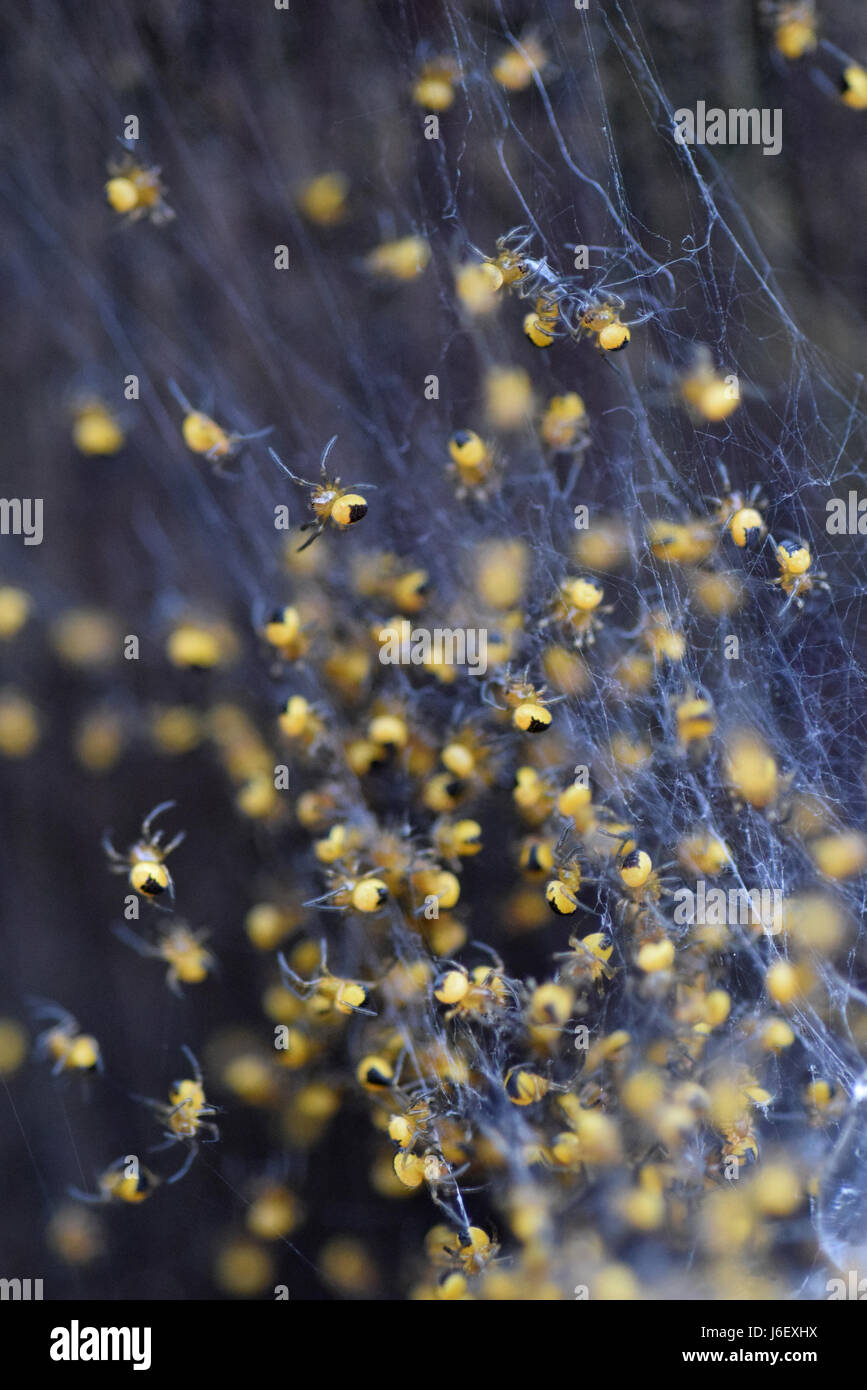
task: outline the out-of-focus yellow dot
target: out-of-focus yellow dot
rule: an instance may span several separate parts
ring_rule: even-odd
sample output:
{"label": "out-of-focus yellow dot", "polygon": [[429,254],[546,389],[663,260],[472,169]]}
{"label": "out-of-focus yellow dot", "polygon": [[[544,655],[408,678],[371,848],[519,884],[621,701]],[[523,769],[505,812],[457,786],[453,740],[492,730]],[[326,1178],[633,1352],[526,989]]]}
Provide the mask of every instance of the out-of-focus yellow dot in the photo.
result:
{"label": "out-of-focus yellow dot", "polygon": [[587,568],[606,572],[617,568],[628,556],[628,534],[622,523],[615,519],[601,518],[593,523],[586,529],[578,532],[573,545],[573,553],[577,562]]}
{"label": "out-of-focus yellow dot", "polygon": [[245,930],[251,942],[258,950],[267,951],[274,950],[291,930],[294,923],[293,917],[273,904],[264,902],[254,905],[245,916]]}
{"label": "out-of-focus yellow dot", "polygon": [[239,1238],[230,1242],[218,1253],[214,1268],[214,1278],[217,1286],[227,1293],[239,1297],[253,1297],[262,1293],[274,1283],[275,1265],[270,1253],[261,1246],[252,1241]]}
{"label": "out-of-focus yellow dot", "polygon": [[542,657],[542,665],[546,680],[558,694],[579,695],[587,692],[591,686],[591,677],[586,663],[579,654],[557,644],[545,648]]}
{"label": "out-of-focus yellow dot", "polygon": [[19,1068],[27,1055],[28,1045],[28,1037],[23,1027],[13,1018],[0,1018],[0,1075],[7,1076],[14,1074]]}
{"label": "out-of-focus yellow dot", "polygon": [[764,1163],[752,1181],[749,1191],[752,1198],[759,1210],[768,1215],[778,1217],[790,1216],[800,1205],[803,1199],[803,1188],[796,1172],[785,1163]]}
{"label": "out-of-focus yellow dot", "polygon": [[491,71],[496,82],[508,91],[516,92],[525,90],[531,86],[535,79],[535,74],[543,69],[547,61],[545,52],[536,38],[525,35],[521,42],[521,52],[516,48],[511,48],[503,52],[493,65]]}
{"label": "out-of-focus yellow dot", "polygon": [[431,253],[430,246],[424,238],[417,236],[408,236],[397,240],[381,244],[368,254],[367,265],[373,272],[398,281],[409,281],[418,277],[428,265]]}
{"label": "out-of-focus yellow dot", "polygon": [[275,1102],[279,1093],[276,1079],[271,1068],[266,1060],[252,1053],[245,1053],[234,1058],[226,1065],[223,1074],[224,1085],[248,1105],[267,1107]]}
{"label": "out-of-focus yellow dot", "polygon": [[170,634],[166,644],[167,657],[173,665],[180,668],[211,669],[219,664],[221,656],[221,648],[218,634],[209,629],[186,624],[177,628]]}
{"label": "out-of-focus yellow dot", "polygon": [[717,617],[722,617],[734,612],[741,607],[744,599],[745,591],[743,583],[737,575],[723,571],[702,571],[691,574],[691,583],[696,599],[708,614]]}
{"label": "out-of-focus yellow dot", "polygon": [[789,1004],[802,993],[802,987],[799,972],[793,964],[786,960],[778,960],[771,965],[766,973],[766,986],[769,994],[776,1002],[784,1005]]}
{"label": "out-of-focus yellow dot", "polygon": [[413,87],[412,93],[413,101],[422,108],[436,113],[449,109],[454,101],[454,83],[457,73],[454,65],[448,59],[438,59],[425,64],[420,73]]}
{"label": "out-of-focus yellow dot", "polygon": [[811,20],[808,9],[801,17],[795,10],[790,17],[782,19],[775,29],[774,40],[778,50],[787,60],[794,61],[815,49],[817,44],[815,22]]}
{"label": "out-of-focus yellow dot", "polygon": [[351,1237],[335,1237],[327,1242],[319,1251],[317,1263],[327,1279],[343,1292],[351,1295],[362,1296],[376,1292],[379,1281],[377,1267],[360,1241]]}
{"label": "out-of-focus yellow dot", "polygon": [[620,1207],[621,1214],[626,1222],[637,1230],[648,1231],[659,1229],[665,1217],[665,1201],[660,1193],[637,1188],[630,1191],[621,1198]]}
{"label": "out-of-focus yellow dot", "polygon": [[837,880],[846,879],[860,875],[867,869],[867,836],[852,830],[821,837],[812,841],[809,846],[809,852],[818,870],[830,878]]}
{"label": "out-of-focus yellow dot", "polygon": [[181,755],[193,750],[201,741],[203,734],[200,716],[197,710],[190,706],[172,706],[152,711],[150,719],[151,738],[159,751],[170,756]]}
{"label": "out-of-focus yellow dot", "polygon": [[110,205],[117,213],[126,213],[131,211],[137,206],[139,199],[139,194],[135,184],[130,178],[117,176],[111,179],[105,184],[105,194]]}
{"label": "out-of-focus yellow dot", "polygon": [[50,634],[53,647],[60,659],[69,664],[82,667],[95,667],[108,664],[122,655],[120,636],[114,619],[109,614],[93,609],[72,609],[60,616],[52,626]]}
{"label": "out-of-focus yellow dot", "polygon": [[11,758],[25,758],[36,748],[40,735],[40,723],[37,712],[33,704],[17,691],[7,688],[0,692],[0,755]]}
{"label": "out-of-focus yellow dot", "polygon": [[271,1185],[260,1192],[247,1210],[246,1221],[248,1229],[253,1236],[265,1240],[275,1240],[285,1238],[300,1224],[302,1214],[300,1205],[296,1196],[286,1188],[279,1185]]}
{"label": "out-of-focus yellow dot", "polygon": [[762,1026],[761,1033],[762,1046],[768,1051],[779,1052],[793,1044],[795,1040],[794,1031],[785,1019],[777,1018],[771,1018],[766,1020]]}
{"label": "out-of-focus yellow dot", "polygon": [[523,368],[503,366],[490,368],[485,380],[486,411],[489,421],[496,429],[506,432],[518,430],[527,423],[533,412],[533,393],[529,376]]}
{"label": "out-of-focus yellow dot", "polygon": [[602,1268],[591,1281],[591,1296],[597,1301],[632,1301],[640,1298],[640,1290],[638,1284],[629,1268],[621,1264],[611,1264]]}
{"label": "out-of-focus yellow dot", "polygon": [[265,774],[251,779],[239,792],[236,798],[238,809],[245,815],[252,819],[268,819],[280,810],[280,798],[271,776]]}
{"label": "out-of-focus yellow dot", "polygon": [[621,1096],[624,1106],[630,1113],[640,1116],[652,1114],[662,1102],[664,1095],[664,1085],[659,1073],[648,1069],[635,1072],[624,1081],[621,1092]]}
{"label": "out-of-focus yellow dot", "polygon": [[849,919],[840,904],[830,897],[819,894],[806,894],[784,899],[784,917],[786,930],[790,938],[800,945],[821,955],[830,955],[845,943],[850,925]]}
{"label": "out-of-focus yellow dot", "polygon": [[476,553],[476,581],[478,593],[483,603],[500,611],[511,609],[520,603],[525,593],[529,557],[526,544],[522,540],[511,539],[503,541],[495,540],[482,543]]}
{"label": "out-of-focus yellow dot", "polygon": [[73,1266],[84,1266],[93,1262],[102,1253],[104,1241],[102,1225],[96,1215],[79,1204],[69,1204],[61,1205],[53,1214],[46,1230],[46,1238],[49,1246],[63,1263]]}
{"label": "out-of-focus yellow dot", "polygon": [[96,711],[82,719],[77,728],[74,742],[75,754],[79,762],[88,772],[101,773],[110,770],[116,763],[121,753],[123,744],[123,723],[117,716],[109,711]]}
{"label": "out-of-focus yellow dot", "polygon": [[28,594],[23,590],[9,586],[1,586],[0,591],[0,640],[8,640],[14,637],[24,625],[31,611],[32,602]]}
{"label": "out-of-focus yellow dot", "polygon": [[349,182],[345,175],[340,172],[326,172],[313,178],[303,185],[299,195],[299,205],[304,216],[316,225],[327,227],[334,226],[345,220],[347,213],[347,198],[349,190]]}
{"label": "out-of-focus yellow dot", "polygon": [[656,942],[647,942],[640,948],[637,957],[637,963],[639,968],[646,973],[654,973],[667,970],[671,967],[675,957],[675,950],[674,943],[667,939]]}
{"label": "out-of-focus yellow dot", "polygon": [[471,315],[480,316],[493,312],[500,302],[498,292],[502,285],[502,274],[493,264],[485,262],[460,266],[455,273],[456,293],[462,305]]}
{"label": "out-of-focus yellow dot", "polygon": [[80,453],[91,456],[109,456],[115,454],[123,447],[125,440],[123,431],[115,418],[108,409],[99,400],[84,403],[76,409],[73,424],[73,442]]}

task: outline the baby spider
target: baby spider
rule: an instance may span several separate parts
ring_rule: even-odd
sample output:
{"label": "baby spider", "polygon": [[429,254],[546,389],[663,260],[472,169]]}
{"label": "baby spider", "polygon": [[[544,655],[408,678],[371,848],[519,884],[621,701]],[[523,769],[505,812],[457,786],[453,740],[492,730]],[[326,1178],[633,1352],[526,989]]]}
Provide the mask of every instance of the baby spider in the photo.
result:
{"label": "baby spider", "polygon": [[479,966],[469,971],[459,962],[445,962],[451,967],[439,975],[433,986],[434,997],[439,1003],[449,1006],[444,1018],[446,1022],[456,1017],[474,1018],[484,1021],[493,1020],[512,1003],[518,1006],[520,1002],[513,982],[506,977],[503,962],[491,949],[478,942],[471,943],[491,955],[495,967]]}
{"label": "baby spider", "polygon": [[615,972],[609,962],[614,949],[613,944],[605,931],[598,931],[581,938],[574,935],[569,937],[569,951],[556,953],[553,958],[564,963],[558,970],[558,982],[563,975],[577,984],[595,983],[601,991],[604,981],[612,978]]}
{"label": "baby spider", "polygon": [[348,908],[367,914],[373,914],[380,910],[389,897],[388,885],[380,878],[375,876],[377,871],[373,870],[361,873],[357,863],[333,868],[328,872],[327,879],[336,886],[319,898],[306,902],[304,906],[318,906],[328,910],[342,911]]}
{"label": "baby spider", "polygon": [[535,733],[543,731],[550,727],[553,719],[548,707],[565,699],[565,695],[546,699],[546,686],[536,687],[526,679],[529,671],[525,670],[521,678],[513,678],[508,666],[502,676],[496,678],[496,683],[502,686],[505,706],[512,711],[512,722],[515,728],[524,733]]}
{"label": "baby spider", "polygon": [[804,608],[804,596],[815,588],[830,592],[826,573],[812,570],[813,558],[808,545],[800,540],[788,539],[778,544],[771,535],[770,539],[780,571],[779,576],[770,581],[772,586],[779,586],[788,597],[781,611],[784,614],[793,602],[798,609]]}
{"label": "baby spider", "polygon": [[103,847],[111,862],[111,871],[117,873],[128,873],[130,887],[146,899],[153,900],[167,891],[172,900],[174,895],[173,879],[164,861],[182,842],[186,834],[182,830],[164,847],[160,844],[164,831],[151,832],[155,818],[176,805],[174,799],[158,804],[143,820],[141,828],[141,838],[130,847],[126,854],[120,854],[115,850],[107,832],[103,839]]}
{"label": "baby spider", "polygon": [[155,225],[163,224],[174,218],[175,214],[165,201],[165,188],[161,181],[159,168],[144,166],[126,153],[121,160],[110,162],[108,166],[110,177],[105,186],[106,197],[114,211],[133,222],[147,216]]}
{"label": "baby spider", "polygon": [[[339,477],[330,479],[326,471],[326,461],[338,437],[334,435],[326,445],[320,458],[321,480],[317,483],[312,483],[294,474],[281,460],[273,449],[268,449],[272,459],[296,483],[311,490],[310,504],[315,515],[315,520],[305,523],[299,528],[303,531],[313,529],[313,535],[298,548],[299,552],[304,550],[322,534],[330,519],[339,529],[344,530],[360,521],[367,514],[368,504],[364,496],[350,488],[341,488]],[[353,487],[374,488],[370,483],[358,483]]]}
{"label": "baby spider", "polygon": [[360,981],[334,976],[327,966],[327,942],[323,939],[320,945],[320,968],[322,973],[312,980],[305,980],[291,968],[282,952],[278,954],[278,961],[284,983],[298,998],[311,1002],[313,1013],[323,1015],[335,1012],[344,1015],[358,1013],[376,1017],[376,1011],[363,1007],[367,997],[367,988]]}
{"label": "baby spider", "polygon": [[487,489],[494,479],[495,457],[492,447],[473,430],[460,429],[451,436],[448,446],[450,458],[448,470],[458,481],[456,495],[460,501],[472,494],[482,499],[487,495]]}
{"label": "baby spider", "polygon": [[567,825],[562,831],[554,851],[553,860],[554,868],[557,876],[547,882],[545,890],[545,898],[552,911],[559,915],[573,915],[578,909],[578,893],[582,884],[597,881],[583,878],[577,848],[566,851],[567,840],[572,832],[572,825]]}
{"label": "baby spider", "polygon": [[720,464],[719,469],[722,483],[725,490],[722,496],[716,496],[709,499],[715,510],[711,520],[723,532],[727,531],[739,549],[751,548],[765,536],[766,528],[761,512],[768,503],[762,495],[762,484],[756,484],[747,495],[732,489],[725,465]]}
{"label": "baby spider", "polygon": [[674,881],[671,877],[664,877],[665,871],[674,866],[668,863],[655,869],[649,853],[641,849],[632,847],[634,841],[627,841],[621,848],[616,869],[618,888],[623,891],[617,902],[615,914],[620,920],[632,924],[638,923],[651,912],[662,896],[671,894],[672,890],[668,885]]}
{"label": "baby spider", "polygon": [[773,29],[774,45],[780,55],[790,61],[796,61],[816,48],[818,41],[818,29],[816,11],[812,0],[764,0],[760,7],[763,17]]}
{"label": "baby spider", "polygon": [[207,1130],[211,1137],[201,1142],[216,1142],[220,1137],[218,1127],[207,1118],[218,1113],[217,1108],[208,1104],[204,1093],[203,1078],[198,1062],[189,1048],[185,1044],[181,1049],[190,1063],[194,1077],[176,1081],[170,1090],[168,1104],[143,1097],[134,1097],[152,1108],[166,1125],[165,1142],[152,1148],[149,1152],[160,1152],[179,1143],[187,1145],[188,1153],[180,1169],[167,1180],[169,1184],[179,1181],[188,1171],[197,1154],[201,1134]]}
{"label": "baby spider", "polygon": [[553,602],[553,609],[550,617],[543,620],[543,627],[551,622],[559,623],[571,632],[576,649],[591,645],[595,642],[595,633],[604,627],[598,615],[612,613],[613,605],[601,606],[605,591],[595,580],[584,578],[569,578],[559,586]]}
{"label": "baby spider", "polygon": [[186,923],[176,922],[162,928],[158,943],[148,942],[124,925],[115,928],[115,935],[143,956],[163,960],[169,967],[166,977],[168,986],[176,996],[182,997],[181,984],[194,984],[204,981],[216,963],[215,958],[202,944],[208,933],[204,931],[194,932]]}
{"label": "baby spider", "polygon": [[495,1238],[478,1226],[465,1226],[455,1232],[450,1232],[441,1245],[444,1261],[468,1276],[477,1275],[494,1259],[500,1247]]}
{"label": "baby spider", "polygon": [[546,291],[536,299],[535,310],[527,314],[523,321],[523,331],[531,343],[538,348],[549,347],[557,334],[560,315],[559,301],[554,291]]}
{"label": "baby spider", "polygon": [[77,1021],[68,1011],[50,1001],[33,1000],[34,1016],[49,1021],[51,1025],[37,1038],[36,1049],[38,1054],[49,1058],[53,1062],[52,1075],[57,1076],[66,1071],[102,1071],[102,1058],[99,1044],[95,1037],[81,1033]]}
{"label": "baby spider", "polygon": [[110,1164],[97,1179],[98,1194],[86,1193],[76,1188],[68,1188],[69,1195],[82,1202],[94,1205],[105,1205],[112,1203],[141,1204],[161,1182],[158,1177],[140,1164],[134,1155],[124,1155]]}
{"label": "baby spider", "polygon": [[494,257],[486,258],[485,264],[492,267],[495,277],[499,277],[496,283],[497,288],[505,287],[516,291],[521,298],[527,298],[539,293],[544,289],[555,289],[558,284],[557,276],[548,264],[545,258],[537,259],[527,256],[526,251],[533,239],[533,232],[529,227],[516,227],[505,235],[497,239]]}
{"label": "baby spider", "polygon": [[171,379],[168,384],[170,391],[184,412],[184,418],[181,428],[185,444],[192,452],[202,455],[217,466],[216,471],[221,473],[226,462],[235,457],[247,442],[266,436],[272,432],[272,427],[246,434],[229,433],[205,412],[194,409],[176,383]]}
{"label": "baby spider", "polygon": [[597,349],[605,353],[623,350],[629,343],[631,336],[630,326],[621,321],[620,313],[625,306],[623,301],[614,295],[611,299],[591,302],[585,305],[579,314],[574,331],[575,337],[590,336],[595,337]]}

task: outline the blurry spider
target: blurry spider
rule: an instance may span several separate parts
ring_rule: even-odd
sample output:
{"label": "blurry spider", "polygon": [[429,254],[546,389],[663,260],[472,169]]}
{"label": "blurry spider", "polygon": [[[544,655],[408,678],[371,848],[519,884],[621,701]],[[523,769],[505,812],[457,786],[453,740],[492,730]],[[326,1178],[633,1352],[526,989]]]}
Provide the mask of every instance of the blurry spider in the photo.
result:
{"label": "blurry spider", "polygon": [[635,848],[621,855],[617,870],[620,885],[624,891],[616,904],[615,914],[619,919],[632,923],[637,922],[653,909],[662,896],[671,895],[672,889],[668,886],[675,881],[671,876],[665,878],[665,871],[675,865],[667,863],[656,869],[647,851]]}
{"label": "blurry spider", "polygon": [[553,609],[550,616],[542,620],[540,626],[544,627],[553,622],[559,623],[571,631],[574,646],[578,649],[595,644],[595,633],[604,627],[599,615],[613,613],[613,605],[601,606],[605,590],[595,580],[579,577],[565,579],[559,586],[553,601]]}
{"label": "blurry spider", "polygon": [[624,301],[614,294],[602,300],[591,300],[582,307],[572,329],[574,337],[590,336],[595,337],[596,345],[599,350],[605,353],[623,350],[631,340],[631,325],[622,322],[620,315],[625,306]]}
{"label": "blurry spider", "polygon": [[492,266],[500,277],[497,288],[504,286],[515,291],[522,298],[528,298],[540,294],[543,290],[556,291],[560,283],[559,277],[544,258],[538,259],[527,256],[526,251],[533,239],[533,230],[526,226],[518,226],[496,240],[494,257],[485,257],[485,264]]}
{"label": "blurry spider", "polygon": [[245,434],[229,433],[205,412],[194,408],[173,379],[168,382],[170,391],[184,412],[184,417],[181,427],[184,442],[191,451],[204,457],[217,465],[217,471],[221,472],[225,463],[236,456],[247,442],[266,436],[272,432],[272,427]]}
{"label": "blurry spider", "polygon": [[357,1013],[375,1017],[377,1011],[363,1007],[367,996],[367,988],[361,982],[336,976],[327,967],[327,942],[322,938],[320,945],[320,976],[306,981],[291,968],[282,952],[278,954],[278,961],[284,983],[299,999],[313,1001],[314,1011],[323,1014],[333,1011],[345,1015]]}
{"label": "blurry spider", "polygon": [[583,883],[594,883],[598,880],[584,878],[579,860],[579,849],[575,846],[567,851],[567,843],[573,832],[573,826],[571,822],[564,827],[554,850],[553,861],[556,876],[547,883],[545,890],[545,898],[552,911],[559,915],[572,915],[579,909],[578,893]]}
{"label": "blurry spider", "polygon": [[[565,695],[546,697],[547,686],[536,687],[527,679],[529,668],[525,668],[520,678],[512,677],[511,668],[507,666],[504,672],[491,682],[502,687],[505,706],[512,711],[512,722],[515,728],[524,733],[536,733],[546,730],[553,721],[548,707],[565,699]],[[488,697],[486,688],[483,698],[497,708],[504,708]]]}
{"label": "blurry spider", "polygon": [[724,464],[720,462],[718,467],[724,492],[721,496],[715,496],[707,499],[715,509],[711,520],[721,531],[729,533],[735,545],[741,549],[750,548],[763,538],[767,530],[761,512],[767,505],[767,499],[762,496],[762,484],[755,484],[748,494],[732,489],[728,473]]}
{"label": "blurry spider", "polygon": [[[339,477],[329,478],[326,469],[326,461],[339,436],[335,435],[326,444],[320,459],[321,480],[317,483],[311,482],[296,475],[284,464],[273,449],[268,449],[272,459],[295,482],[311,491],[310,504],[315,514],[315,519],[302,525],[300,531],[313,529],[313,535],[298,548],[299,553],[312,544],[323,532],[330,519],[339,529],[344,530],[360,521],[367,514],[368,506],[366,498],[350,488],[341,488]],[[375,489],[375,485],[368,483],[358,483],[353,487]]]}
{"label": "blurry spider", "polygon": [[168,1104],[143,1097],[134,1097],[154,1110],[166,1126],[164,1143],[154,1146],[149,1152],[160,1152],[179,1143],[187,1145],[187,1155],[180,1169],[167,1180],[169,1184],[179,1181],[189,1170],[197,1154],[201,1134],[206,1131],[211,1137],[200,1142],[215,1142],[219,1140],[219,1129],[207,1118],[218,1113],[217,1108],[208,1104],[205,1095],[201,1069],[192,1051],[185,1044],[181,1049],[189,1061],[194,1077],[176,1081],[170,1090]]}
{"label": "blurry spider", "polygon": [[103,1064],[100,1046],[96,1038],[82,1033],[78,1023],[72,1014],[58,1005],[46,1000],[31,999],[34,1016],[48,1021],[51,1025],[36,1039],[36,1050],[39,1055],[48,1057],[53,1064],[52,1075],[57,1076],[66,1071],[102,1071]]}
{"label": "blurry spider", "polygon": [[557,981],[563,976],[576,983],[595,983],[601,991],[604,981],[613,977],[615,970],[609,963],[614,947],[607,933],[603,930],[580,938],[576,935],[569,936],[569,951],[555,953],[553,958],[564,963],[558,970]]}
{"label": "blurry spider", "polygon": [[126,854],[121,854],[114,848],[107,832],[102,841],[103,847],[111,862],[111,872],[128,874],[129,882],[134,891],[151,901],[166,891],[173,900],[174,894],[173,879],[164,861],[184,840],[185,832],[181,831],[165,846],[160,845],[164,831],[152,832],[153,821],[176,804],[175,800],[168,800],[156,806],[144,819],[141,826],[141,838],[132,845]]}
{"label": "blurry spider", "polygon": [[769,536],[780,571],[779,575],[769,583],[773,586],[779,586],[788,597],[780,612],[782,616],[793,602],[798,609],[804,609],[804,596],[816,588],[831,593],[825,572],[812,571],[813,557],[808,545],[799,539],[787,539],[778,544],[773,536]]}
{"label": "blurry spider", "polygon": [[521,1004],[515,983],[506,976],[504,964],[499,956],[483,942],[473,941],[472,945],[490,955],[494,963],[493,967],[479,966],[469,970],[459,962],[446,960],[445,964],[449,966],[436,980],[433,987],[434,996],[439,1003],[449,1006],[444,1018],[447,1022],[456,1016],[490,1021],[508,1007],[510,1000],[517,1007]]}
{"label": "blurry spider", "polygon": [[377,874],[377,869],[362,872],[357,860],[337,866],[327,873],[328,882],[337,886],[318,898],[305,902],[303,906],[317,906],[325,910],[342,911],[350,907],[359,912],[370,914],[378,912],[389,898],[388,885]]}
{"label": "blurry spider", "polygon": [[184,922],[177,921],[166,926],[161,932],[158,942],[152,943],[140,937],[125,925],[114,927],[114,934],[142,956],[162,960],[168,964],[166,979],[168,986],[177,997],[182,997],[181,984],[202,983],[216,964],[214,956],[203,944],[209,933],[205,931],[194,931]]}
{"label": "blurry spider", "polygon": [[619,838],[621,842],[617,855],[616,871],[618,889],[623,891],[615,907],[615,915],[618,920],[634,925],[652,911],[662,896],[670,896],[673,890],[668,886],[676,881],[671,875],[667,875],[666,871],[675,867],[674,862],[668,862],[655,869],[649,853],[639,848],[630,836],[607,830],[601,830],[603,834]]}

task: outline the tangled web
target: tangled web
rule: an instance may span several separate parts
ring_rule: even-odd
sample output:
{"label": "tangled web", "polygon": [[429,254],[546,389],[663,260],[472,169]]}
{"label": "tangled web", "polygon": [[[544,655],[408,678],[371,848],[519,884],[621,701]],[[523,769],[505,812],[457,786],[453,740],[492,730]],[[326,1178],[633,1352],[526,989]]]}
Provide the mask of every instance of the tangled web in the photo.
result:
{"label": "tangled web", "polygon": [[[311,11],[155,3],[114,8],[109,29],[56,5],[12,23],[18,60],[6,96],[24,140],[6,150],[1,185],[12,282],[9,322],[17,387],[6,493],[45,498],[43,544],[3,537],[2,596],[11,613],[26,595],[27,621],[6,617],[0,742],[21,816],[8,835],[7,1011],[22,1015],[28,994],[55,999],[99,1039],[106,1071],[83,1088],[36,1060],[8,1081],[21,1139],[7,1141],[22,1223],[42,1204],[57,1285],[90,1296],[238,1296],[503,1297],[822,1298],[836,1273],[867,1267],[863,1119],[867,1014],[864,676],[858,646],[864,591],[862,534],[828,530],[829,504],[859,494],[866,427],[853,296],[864,268],[819,196],[850,177],[844,156],[861,119],[826,88],[866,37],[828,7],[816,50],[790,63],[774,48],[773,19],[738,5],[715,54],[692,5],[551,4],[323,5]],[[221,969],[175,994],[116,931],[125,901],[99,859],[106,824],[122,849],[150,809],[171,797],[188,839],[171,859],[179,918],[203,927]],[[146,1153],[158,1133],[135,1095],[166,1095],[184,1044],[199,1058],[221,1139],[173,1177]],[[783,150],[678,145],[674,111],[696,103],[782,109]],[[381,639],[404,617],[417,629],[484,632],[488,670],[379,661]],[[312,483],[332,435],[328,466],[367,501],[366,515],[298,550],[312,495],[273,463]],[[101,200],[106,161],[126,156],[160,171],[172,220],[122,218]],[[70,1185],[93,1195],[118,1154],[141,1156],[158,1189],[127,1226],[64,1195]],[[776,894],[770,917],[726,909],[723,921],[677,910],[699,886]],[[138,948],[157,952],[173,920],[142,900]],[[92,448],[80,427],[95,400],[119,435]],[[606,351],[601,322],[629,328],[629,344]],[[200,448],[188,422],[200,411],[219,428]],[[374,877],[388,895],[372,912],[359,886]],[[119,148],[129,111],[141,138]],[[538,347],[521,328],[535,312]]]}

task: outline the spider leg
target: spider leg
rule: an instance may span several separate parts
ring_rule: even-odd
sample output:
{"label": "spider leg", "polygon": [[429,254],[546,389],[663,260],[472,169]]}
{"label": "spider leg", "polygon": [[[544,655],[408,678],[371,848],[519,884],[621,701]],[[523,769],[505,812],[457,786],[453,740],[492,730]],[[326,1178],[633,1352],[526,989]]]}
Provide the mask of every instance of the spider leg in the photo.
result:
{"label": "spider leg", "polygon": [[335,434],[327,443],[324,448],[320,460],[320,469],[324,477],[326,472],[325,464],[339,436]]}
{"label": "spider leg", "polygon": [[191,404],[174,380],[170,379],[167,384],[170,391],[176,401],[187,415],[195,413]]}
{"label": "spider leg", "polygon": [[167,810],[174,807],[177,803],[172,799],[158,804],[145,818],[142,823],[141,830],[145,838],[151,839],[151,826],[154,820]]}
{"label": "spider leg", "polygon": [[273,449],[269,448],[269,453],[275,463],[295,482],[305,487],[312,488],[316,486],[305,479],[300,477],[292,472],[282,461]]}
{"label": "spider leg", "polygon": [[201,1068],[195,1056],[187,1045],[185,1044],[180,1048],[189,1061],[193,1069],[193,1073],[197,1084],[201,1085],[203,1078]]}
{"label": "spider leg", "polygon": [[189,1170],[198,1152],[198,1146],[193,1142],[189,1148],[187,1155],[180,1169],[171,1177],[167,1180],[168,1184],[172,1184],[180,1180]]}
{"label": "spider leg", "polygon": [[315,528],[313,535],[301,545],[296,553],[300,553],[308,548],[321,535],[325,528],[323,523],[319,522],[310,522],[305,524],[299,529],[304,530]]}

